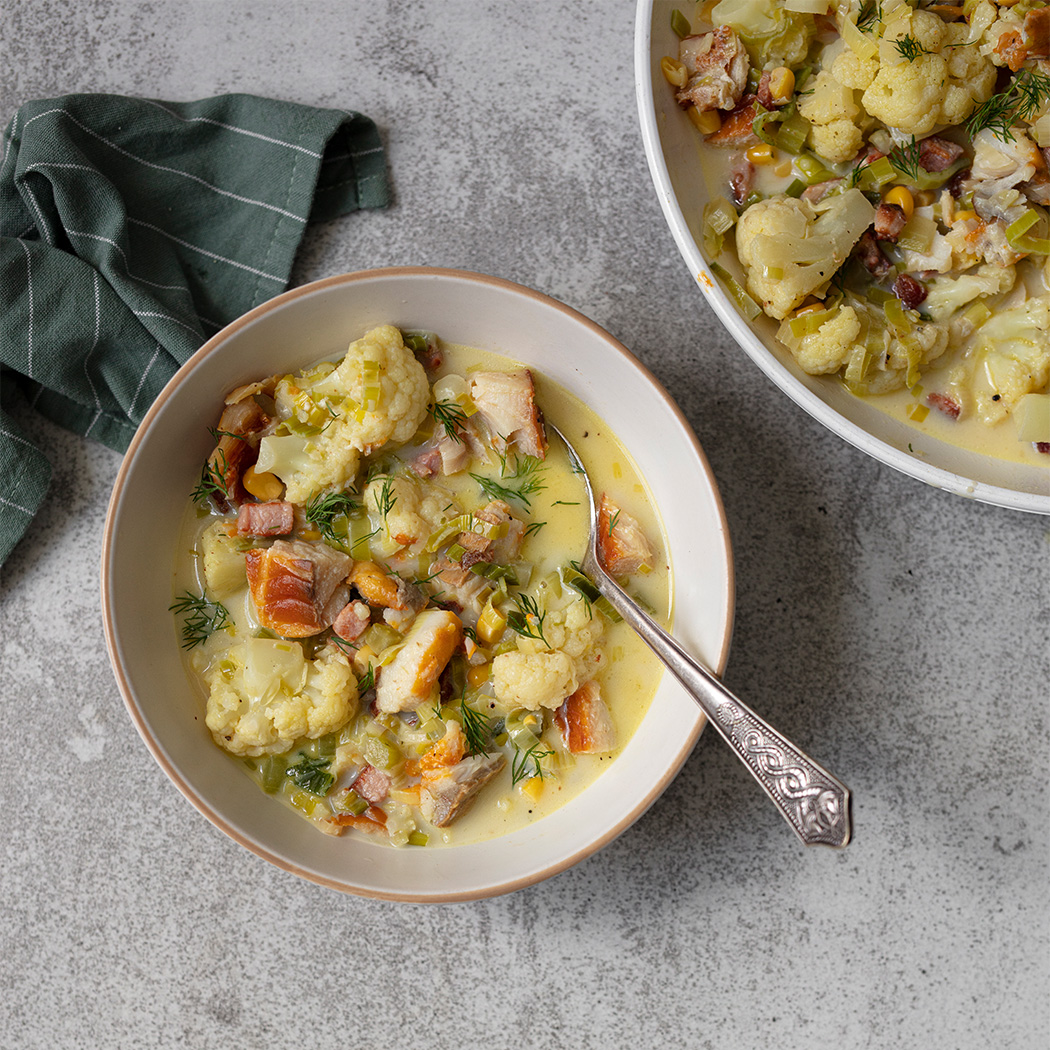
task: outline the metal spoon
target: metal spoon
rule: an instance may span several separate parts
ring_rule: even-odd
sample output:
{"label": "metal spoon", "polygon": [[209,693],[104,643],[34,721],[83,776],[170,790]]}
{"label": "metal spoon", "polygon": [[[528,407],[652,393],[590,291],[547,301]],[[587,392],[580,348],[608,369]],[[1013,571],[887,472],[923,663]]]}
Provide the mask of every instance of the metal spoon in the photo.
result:
{"label": "metal spoon", "polygon": [[735,696],[714,674],[691,657],[670,634],[657,625],[602,567],[597,550],[597,512],[591,482],[577,452],[562,432],[547,420],[546,427],[556,433],[566,446],[574,467],[584,480],[590,508],[590,527],[587,548],[580,567],[621,616],[638,633],[703,710],[709,721],[743,762],[805,845],[821,844],[837,848],[846,847],[851,837],[850,792],[840,781],[796,747]]}

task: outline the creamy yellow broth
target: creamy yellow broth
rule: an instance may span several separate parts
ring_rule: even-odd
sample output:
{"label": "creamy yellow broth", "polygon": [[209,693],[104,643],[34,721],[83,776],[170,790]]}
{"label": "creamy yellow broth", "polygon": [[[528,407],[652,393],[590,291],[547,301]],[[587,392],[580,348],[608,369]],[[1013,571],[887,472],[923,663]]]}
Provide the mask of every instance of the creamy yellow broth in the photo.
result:
{"label": "creamy yellow broth", "polygon": [[[425,835],[427,848],[475,841],[507,833],[551,813],[590,785],[625,746],[643,719],[663,670],[658,660],[625,623],[606,623],[601,647],[604,657],[595,676],[615,727],[617,747],[608,753],[572,755],[556,745],[557,729],[548,729],[541,739],[557,752],[544,765],[544,776],[512,783],[511,762],[482,790],[473,805],[446,828],[437,828],[417,822],[417,830]],[[663,530],[649,491],[631,458],[603,419],[557,384],[534,373],[537,401],[544,415],[568,436],[583,459],[597,494],[606,491],[622,510],[640,523],[656,554],[649,573],[630,576],[625,586],[648,607],[658,621],[669,628],[672,616],[671,574]],[[551,432],[543,473],[546,488],[530,495],[531,508],[512,507],[527,522],[545,522],[538,531],[526,535],[517,560],[532,567],[529,594],[569,562],[582,559],[588,532],[586,493],[580,478],[572,471],[563,445]],[[212,635],[206,643],[186,653],[183,661],[197,697],[201,719],[208,702],[208,687],[202,676],[234,641],[259,633],[260,622],[246,583],[222,600],[233,626]],[[206,581],[202,563],[202,535],[219,515],[202,513],[196,504],[187,508],[173,579],[173,593],[204,594]],[[448,373],[469,377],[473,371],[513,371],[517,363],[496,354],[442,343],[443,365],[427,376],[432,383]],[[435,477],[423,484],[469,504],[478,500],[478,485],[468,474],[479,469],[476,462],[459,474]],[[271,797],[305,814],[316,801],[284,786]],[[498,713],[501,706],[484,693],[484,683],[480,692],[467,691],[469,706]],[[431,428],[429,419],[414,438],[393,454],[408,462]],[[260,759],[232,757],[251,777],[261,784]],[[318,740],[302,740],[290,749],[292,754],[320,755]],[[362,716],[359,712],[340,736],[341,740]],[[370,840],[383,841],[382,835],[369,835]]]}

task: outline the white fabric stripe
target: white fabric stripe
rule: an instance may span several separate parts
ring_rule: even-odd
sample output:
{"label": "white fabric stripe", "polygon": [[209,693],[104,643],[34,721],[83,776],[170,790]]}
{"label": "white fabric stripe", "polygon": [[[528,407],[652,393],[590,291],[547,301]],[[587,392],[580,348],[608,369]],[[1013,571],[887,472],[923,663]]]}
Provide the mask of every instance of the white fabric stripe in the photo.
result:
{"label": "white fabric stripe", "polygon": [[228,264],[256,275],[276,282],[283,285],[286,279],[259,270],[234,260],[219,255],[177,237],[149,223],[128,217],[128,221],[152,230],[157,233],[185,247],[198,252],[208,257]]}
{"label": "white fabric stripe", "polygon": [[0,161],[0,173],[2,171],[10,151],[13,163],[15,154],[12,148],[17,132],[17,125],[19,113],[17,111],[10,125],[10,136],[5,136],[4,143],[4,150],[3,157]]}
{"label": "white fabric stripe", "polygon": [[89,425],[85,431],[84,436],[88,436],[101,415],[101,404],[99,396],[90,374],[88,367],[90,357],[97,347],[99,342],[101,322],[100,309],[100,293],[99,276],[97,271],[93,271],[93,277],[95,308],[95,326],[92,346],[85,356],[83,363],[83,370],[94,399],[96,411]]}
{"label": "white fabric stripe", "polygon": [[350,159],[355,159],[376,154],[383,152],[383,147],[379,146],[363,150],[344,153],[324,158],[323,164],[329,164]]}
{"label": "white fabric stripe", "polygon": [[19,233],[15,239],[23,239],[30,233],[36,230],[36,224],[32,223],[26,229]]}
{"label": "white fabric stripe", "polygon": [[183,117],[154,100],[146,99],[140,100],[156,107],[178,120],[185,122],[198,122],[210,124],[226,130],[301,152],[318,159],[322,154],[305,147],[268,136],[206,117]]}
{"label": "white fabric stripe", "polygon": [[0,504],[18,510],[30,518],[34,517],[34,513],[28,509],[14,502],[1,497],[0,498]]}
{"label": "white fabric stripe", "polygon": [[132,402],[128,410],[128,417],[134,419],[136,405],[146,378],[161,352],[161,345],[158,343],[155,351],[141,377]]}
{"label": "white fabric stripe", "polygon": [[242,196],[216,186],[193,174],[163,165],[156,164],[145,160],[118,146],[83,124],[65,110],[57,107],[35,116],[26,122],[26,127],[35,120],[54,113],[63,115],[92,137],[103,143],[122,155],[152,169],[184,177],[201,185],[220,195],[247,204],[254,205],[302,222],[307,220],[294,213],[265,202]]}
{"label": "white fabric stripe", "polygon": [[23,194],[28,198],[37,217],[36,227],[41,237],[45,237],[47,228],[47,225],[44,219],[43,214],[35,198],[30,191],[28,186],[24,185],[22,187]]}
{"label": "white fabric stripe", "polygon": [[77,230],[67,229],[67,235],[96,240],[106,243],[117,249],[123,259],[127,276],[132,280],[151,287],[167,290],[176,290],[185,292],[189,295],[189,290],[185,286],[153,282],[131,273],[129,263],[126,254],[116,241],[99,235]]}
{"label": "white fabric stripe", "polygon": [[12,432],[8,431],[4,428],[0,428],[0,436],[6,437],[18,442],[35,451],[36,447],[33,443]]}
{"label": "white fabric stripe", "polygon": [[153,311],[133,311],[134,315],[138,318],[150,317],[164,319],[171,321],[190,331],[199,337],[200,335],[199,331],[191,326],[170,315],[164,313]]}
{"label": "white fabric stripe", "polygon": [[32,278],[32,269],[31,254],[27,246],[23,241],[18,241],[26,257],[27,275],[27,287],[29,310],[27,337],[27,347],[28,357],[27,374],[29,378],[33,378],[33,337],[34,315],[34,300]]}

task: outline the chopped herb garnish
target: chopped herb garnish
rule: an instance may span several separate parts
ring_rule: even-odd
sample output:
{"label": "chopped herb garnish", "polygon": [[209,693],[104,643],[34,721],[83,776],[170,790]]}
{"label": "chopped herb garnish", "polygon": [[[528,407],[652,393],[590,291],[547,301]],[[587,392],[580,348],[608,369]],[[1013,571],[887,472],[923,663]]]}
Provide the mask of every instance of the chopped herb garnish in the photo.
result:
{"label": "chopped herb garnish", "polygon": [[921,166],[920,161],[921,151],[920,144],[913,135],[909,143],[900,145],[889,154],[889,159],[894,168],[902,174],[912,179],[918,179]]}
{"label": "chopped herb garnish", "polygon": [[525,751],[515,750],[515,755],[512,761],[512,785],[516,785],[521,780],[545,776],[541,764],[543,759],[553,755],[553,750],[545,747],[541,741],[537,741]]}
{"label": "chopped herb garnish", "polygon": [[1024,67],[1013,78],[1009,85],[1002,91],[992,96],[976,109],[966,124],[966,130],[972,139],[980,130],[987,128],[1002,141],[1013,141],[1012,127],[1022,121],[1030,121],[1050,98],[1050,76]]}
{"label": "chopped herb garnish", "polygon": [[335,778],[328,770],[332,760],[325,758],[311,758],[301,754],[301,759],[297,764],[290,767],[286,770],[286,776],[292,780],[298,787],[315,795],[322,796],[326,795],[334,783]]}
{"label": "chopped herb garnish", "polygon": [[611,538],[621,512],[618,508],[616,512],[609,520],[608,534]]}
{"label": "chopped herb garnish", "polygon": [[519,593],[513,596],[518,609],[509,612],[507,616],[507,624],[517,633],[523,636],[541,641],[549,648],[552,648],[543,633],[543,625],[546,614],[540,613],[539,608],[534,598],[524,593]]}
{"label": "chopped herb garnish", "polygon": [[443,426],[447,435],[455,442],[460,443],[462,439],[459,434],[459,430],[466,425],[467,416],[461,405],[453,400],[440,400],[429,406],[428,410],[435,421]]}
{"label": "chopped herb garnish", "polygon": [[542,521],[536,521],[529,524],[525,529],[523,535],[526,536],[532,535],[538,533],[547,522]]}
{"label": "chopped herb garnish", "polygon": [[304,509],[306,521],[314,526],[323,538],[331,542],[341,543],[345,538],[345,534],[338,534],[335,527],[336,518],[349,515],[358,506],[353,497],[356,493],[348,492],[317,494],[307,503]]}
{"label": "chopped herb garnish", "polygon": [[509,465],[506,455],[500,457],[501,464],[500,481],[473,473],[469,475],[489,498],[507,501],[518,500],[527,507],[531,507],[530,496],[547,488],[542,476],[544,468],[539,460],[529,455],[515,456],[513,468]]}
{"label": "chopped herb garnish", "polygon": [[229,467],[224,451],[218,447],[217,452],[217,462],[213,463],[210,455],[203,465],[199,481],[191,493],[191,499],[198,505],[206,506],[210,500],[220,503],[229,503],[229,493],[226,481],[226,477]]}
{"label": "chopped herb garnish", "polygon": [[186,616],[182,627],[182,648],[189,650],[203,643],[211,634],[232,624],[228,611],[222,604],[209,601],[203,596],[196,596],[187,591],[170,606],[168,610]]}
{"label": "chopped herb garnish", "polygon": [[894,45],[900,56],[910,62],[914,62],[916,58],[923,54],[932,54],[932,52],[925,48],[918,40],[908,35],[900,39],[894,41]]}
{"label": "chopped herb garnish", "polygon": [[471,756],[486,753],[490,747],[492,736],[492,719],[483,713],[467,705],[464,698],[460,704],[463,731],[467,746],[467,753]]}
{"label": "chopped herb garnish", "polygon": [[385,523],[390,512],[398,500],[393,491],[392,486],[393,478],[387,476],[383,481],[376,499],[376,506]]}
{"label": "chopped herb garnish", "polygon": [[870,32],[882,19],[882,3],[875,0],[867,0],[862,5],[856,21],[857,28],[864,32]]}

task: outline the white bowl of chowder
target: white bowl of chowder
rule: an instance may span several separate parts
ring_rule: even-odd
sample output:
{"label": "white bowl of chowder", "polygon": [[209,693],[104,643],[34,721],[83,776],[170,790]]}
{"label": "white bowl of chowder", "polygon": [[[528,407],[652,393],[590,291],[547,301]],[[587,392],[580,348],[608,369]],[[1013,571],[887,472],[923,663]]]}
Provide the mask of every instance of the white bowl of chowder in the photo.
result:
{"label": "white bowl of chowder", "polygon": [[768,378],[820,422],[853,445],[909,476],[967,498],[1028,512],[1050,514],[1050,235],[1047,219],[1050,185],[1050,61],[1045,56],[1045,11],[984,3],[925,11],[895,0],[827,4],[820,0],[727,0],[705,4],[639,0],[635,36],[636,92],[645,151],[664,216],[695,283],[727,329]]}
{"label": "white bowl of chowder", "polygon": [[617,623],[576,570],[587,528],[583,489],[546,419],[568,434],[612,508],[606,515],[610,557],[624,583],[708,665],[721,672],[729,649],[733,597],[731,550],[716,484],[694,435],[670,397],[628,351],[601,328],[558,301],[501,279],[456,271],[408,268],[349,273],[297,288],[251,311],[205,344],[162,391],[128,450],[114,489],[105,531],[102,580],[105,627],[112,665],[131,717],[151,752],[177,788],[223,832],[269,862],[317,883],[362,896],[411,901],[452,901],[504,893],[545,879],[595,852],[643,814],[681,768],[704,726],[700,711],[623,623]]}

